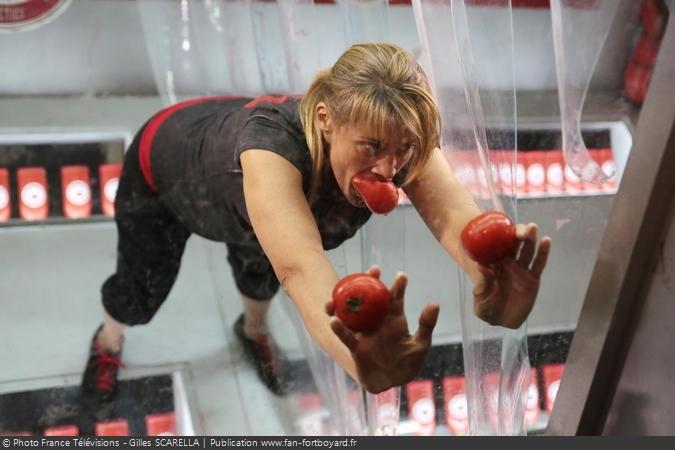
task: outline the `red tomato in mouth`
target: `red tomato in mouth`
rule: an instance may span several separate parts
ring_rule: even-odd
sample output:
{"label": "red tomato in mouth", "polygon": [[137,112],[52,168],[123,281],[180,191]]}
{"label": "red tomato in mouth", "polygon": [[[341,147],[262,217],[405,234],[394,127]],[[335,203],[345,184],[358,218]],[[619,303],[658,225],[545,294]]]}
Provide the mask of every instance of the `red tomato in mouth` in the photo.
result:
{"label": "red tomato in mouth", "polygon": [[519,244],[516,234],[515,226],[508,216],[498,211],[490,211],[482,214],[473,219],[466,225],[461,234],[461,240],[466,253],[474,260],[481,264],[486,266],[500,262],[505,258],[514,255]]}
{"label": "red tomato in mouth", "polygon": [[387,214],[395,208],[398,202],[398,189],[392,181],[388,180],[384,180],[377,176],[369,173],[358,174],[353,177],[351,182],[352,186],[359,194],[368,208],[374,213],[381,214]]}
{"label": "red tomato in mouth", "polygon": [[345,326],[354,332],[372,332],[380,326],[388,312],[391,299],[390,291],[379,279],[364,273],[357,273],[346,276],[337,282],[332,293],[335,313]]}

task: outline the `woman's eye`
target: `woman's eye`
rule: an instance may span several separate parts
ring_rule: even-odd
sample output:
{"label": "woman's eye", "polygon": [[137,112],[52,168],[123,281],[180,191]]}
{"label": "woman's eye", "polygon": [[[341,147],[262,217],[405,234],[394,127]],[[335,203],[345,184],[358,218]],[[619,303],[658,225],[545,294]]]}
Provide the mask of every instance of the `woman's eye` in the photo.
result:
{"label": "woman's eye", "polygon": [[416,146],[415,144],[410,144],[409,146],[403,147],[399,149],[399,154],[402,155],[406,155],[410,153],[415,150]]}
{"label": "woman's eye", "polygon": [[367,155],[372,157],[377,156],[379,151],[378,148],[372,145],[368,144],[363,144],[365,145],[361,145],[361,150]]}

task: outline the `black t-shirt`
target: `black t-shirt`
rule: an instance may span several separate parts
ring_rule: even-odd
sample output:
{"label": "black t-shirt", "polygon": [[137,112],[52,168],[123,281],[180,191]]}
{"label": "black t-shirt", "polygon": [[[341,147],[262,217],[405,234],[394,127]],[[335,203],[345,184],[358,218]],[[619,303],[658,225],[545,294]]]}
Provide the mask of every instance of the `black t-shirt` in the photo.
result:
{"label": "black t-shirt", "polygon": [[[251,149],[269,150],[282,156],[297,168],[302,175],[304,192],[307,194],[311,172],[311,160],[299,114],[299,99],[285,96],[275,97],[266,96],[256,99],[247,98],[205,101],[176,111],[164,121],[154,139],[151,154],[152,173],[161,198],[182,224],[191,231],[209,239],[233,243],[258,245],[245,206],[240,159],[241,152]],[[338,186],[328,161],[321,177],[321,184],[311,208],[319,229],[325,249],[333,249],[352,236],[369,219],[371,212],[366,208],[358,208],[350,205]]]}

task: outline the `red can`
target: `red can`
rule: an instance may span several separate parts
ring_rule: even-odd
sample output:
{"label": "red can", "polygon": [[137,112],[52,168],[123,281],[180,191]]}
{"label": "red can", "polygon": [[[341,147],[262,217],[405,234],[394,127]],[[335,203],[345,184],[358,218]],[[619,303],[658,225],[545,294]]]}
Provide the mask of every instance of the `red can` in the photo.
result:
{"label": "red can", "polygon": [[57,427],[51,427],[44,430],[44,436],[79,436],[79,428],[75,425],[64,425]]}
{"label": "red can", "polygon": [[49,205],[48,188],[46,170],[40,167],[30,167],[26,168],[19,168],[17,171],[17,180],[19,196],[19,215],[25,220],[30,221],[47,219],[49,212]]}
{"label": "red can", "polygon": [[544,366],[542,370],[543,374],[545,395],[545,401],[546,409],[549,413],[552,411],[564,370],[564,364],[553,364]]}
{"label": "red can", "polygon": [[540,398],[539,394],[537,370],[533,368],[531,371],[531,376],[530,383],[527,390],[525,420],[526,426],[532,427],[538,424],[540,416]]}
{"label": "red can", "polygon": [[523,152],[523,163],[525,168],[527,188],[527,192],[530,197],[540,197],[545,196],[547,192],[546,177],[546,163],[545,159],[546,153],[543,151],[531,151]]}
{"label": "red can", "polygon": [[7,168],[0,168],[0,222],[8,221],[11,217],[11,199],[9,187],[9,174]]}
{"label": "red can", "polygon": [[165,412],[167,413],[161,413],[148,415],[145,417],[146,429],[147,436],[176,436],[177,434],[176,418],[174,412]]}
{"label": "red can", "polygon": [[605,174],[613,174],[606,182],[602,184],[601,188],[604,193],[612,194],[616,192],[618,187],[617,178],[618,177],[616,164],[614,159],[613,150],[611,149],[600,149],[598,158],[602,169]]}
{"label": "red can", "polygon": [[99,167],[99,178],[101,202],[102,213],[106,216],[113,217],[115,212],[114,203],[120,176],[122,168],[122,164],[104,164]]}
{"label": "red can", "polygon": [[433,391],[433,382],[430,380],[418,380],[406,384],[406,390],[408,401],[408,405],[409,417],[416,422],[420,427],[416,435],[432,435],[435,430],[436,424],[436,414]]}
{"label": "red can", "polygon": [[549,196],[556,196],[564,194],[565,188],[564,161],[562,151],[558,150],[548,150],[545,157],[546,177],[546,189]]}
{"label": "red can", "polygon": [[89,170],[87,166],[62,166],[61,171],[62,201],[62,205],[64,217],[74,219],[85,218],[91,216],[92,204]]}
{"label": "red can", "polygon": [[129,436],[129,426],[127,421],[123,419],[118,419],[105,422],[96,423],[95,428],[95,436]]}
{"label": "red can", "polygon": [[443,392],[446,424],[451,431],[453,435],[463,435],[467,434],[469,426],[468,417],[468,405],[465,384],[465,380],[463,376],[453,376],[443,378]]}

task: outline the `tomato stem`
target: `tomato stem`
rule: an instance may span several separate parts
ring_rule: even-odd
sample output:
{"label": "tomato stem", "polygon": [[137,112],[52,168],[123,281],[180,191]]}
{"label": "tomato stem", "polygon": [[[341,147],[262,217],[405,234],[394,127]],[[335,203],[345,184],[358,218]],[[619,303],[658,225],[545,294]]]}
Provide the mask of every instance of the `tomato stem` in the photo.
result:
{"label": "tomato stem", "polygon": [[349,297],[346,303],[350,312],[357,313],[359,312],[360,308],[363,303],[363,298],[359,297]]}

